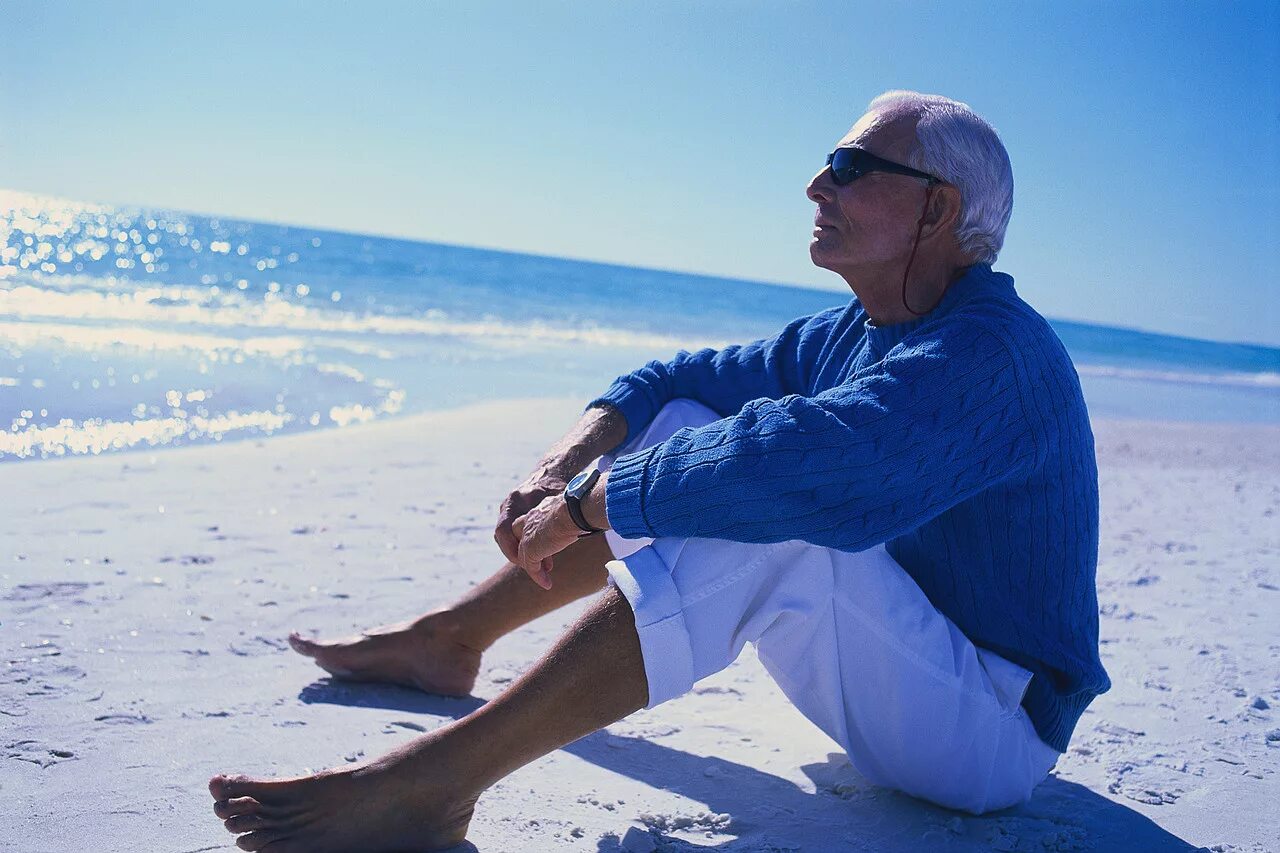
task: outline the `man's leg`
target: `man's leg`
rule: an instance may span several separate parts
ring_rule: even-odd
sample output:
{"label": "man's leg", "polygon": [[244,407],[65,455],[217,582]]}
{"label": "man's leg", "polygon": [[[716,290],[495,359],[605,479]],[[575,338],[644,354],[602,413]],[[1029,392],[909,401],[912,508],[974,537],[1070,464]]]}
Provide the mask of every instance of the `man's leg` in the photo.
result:
{"label": "man's leg", "polygon": [[907,572],[880,545],[855,555],[796,541],[757,545],[707,539],[660,539],[631,556],[606,564],[614,581],[633,607],[646,669],[650,707],[686,692],[698,680],[730,664],[748,641],[755,644],[763,664],[797,708],[838,743],[868,780],[950,807],[978,813],[1024,801],[1059,755],[1040,741],[1019,702],[1031,673],[994,653],[978,648],[932,604]]}
{"label": "man's leg", "polygon": [[[620,591],[611,587],[536,665],[497,698],[461,720],[446,725],[365,766],[277,782],[219,775],[210,781],[216,812],[239,837],[240,848],[281,853],[338,851],[423,850],[449,846],[463,839],[480,792],[513,770],[645,706],[649,691],[633,612]],[[509,564],[450,608],[347,641],[320,644],[293,634],[290,644],[329,671],[350,678],[393,681],[436,692],[468,693],[478,671],[480,652],[506,632],[603,586],[607,577],[603,565],[617,554],[630,554],[645,543],[620,539],[609,545],[602,536],[584,537],[556,556],[556,584],[550,592],[535,586],[523,571]],[[661,441],[682,426],[715,420],[715,413],[689,400],[677,400],[662,409],[652,425],[624,452]]]}
{"label": "man's leg", "polygon": [[483,790],[519,766],[636,711],[680,695],[698,680],[730,664],[748,641],[757,643],[764,663],[799,709],[837,741],[870,779],[946,805],[978,812],[1016,802],[1046,773],[1056,753],[1037,743],[1018,701],[1016,678],[993,681],[991,668],[958,629],[938,613],[882,547],[855,556],[798,542],[755,545],[700,539],[660,539],[626,559],[606,565],[615,583],[531,670],[491,703],[365,766],[277,782],[217,776],[209,783],[216,810],[243,849],[278,853],[417,850],[446,847],[463,839],[477,800]]}
{"label": "man's leg", "polygon": [[612,587],[560,639],[544,657],[497,698],[462,719],[420,737],[365,766],[328,771],[314,776],[278,781],[255,780],[240,776],[215,776],[210,782],[216,813],[237,835],[240,849],[273,853],[368,853],[441,849],[463,841],[476,802],[483,790],[518,767],[620,719],[647,704],[647,683],[633,612],[625,599]]}
{"label": "man's leg", "polygon": [[555,557],[555,586],[546,591],[533,582],[523,570],[509,562],[451,606],[427,614],[410,621],[367,631],[360,636],[336,641],[315,642],[295,632],[288,637],[292,647],[335,676],[353,680],[391,682],[445,695],[469,695],[479,671],[482,652],[505,634],[572,601],[599,591],[608,579],[603,565],[614,557],[601,534],[580,539]]}
{"label": "man's leg", "polygon": [[[503,635],[570,602],[599,591],[608,579],[603,565],[616,557],[626,557],[648,544],[651,540],[623,540],[610,530],[604,534],[582,538],[555,556],[554,585],[549,591],[537,586],[524,571],[509,562],[453,605],[406,622],[366,631],[360,636],[337,641],[318,642],[294,633],[288,638],[293,648],[336,676],[354,680],[391,682],[446,695],[469,695],[479,670],[481,653]],[[657,444],[684,427],[714,422],[720,415],[696,401],[679,397],[663,406],[648,426],[632,442],[601,459],[601,470],[607,470],[617,456]]]}

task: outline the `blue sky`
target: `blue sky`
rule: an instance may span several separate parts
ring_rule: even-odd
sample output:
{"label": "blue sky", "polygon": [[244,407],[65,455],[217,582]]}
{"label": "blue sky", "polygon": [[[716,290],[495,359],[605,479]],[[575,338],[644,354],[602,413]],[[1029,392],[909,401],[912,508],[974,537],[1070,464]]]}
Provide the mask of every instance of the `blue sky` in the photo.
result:
{"label": "blue sky", "polygon": [[1280,3],[588,3],[257,3],[0,3],[0,186],[96,201],[128,203],[847,290],[832,274],[810,267],[807,248],[813,213],[802,188],[871,97],[890,87],[939,92],[968,102],[999,129],[1011,153],[1017,186],[1013,219],[998,267],[1014,275],[1023,296],[1046,315],[1192,336],[1280,344]]}

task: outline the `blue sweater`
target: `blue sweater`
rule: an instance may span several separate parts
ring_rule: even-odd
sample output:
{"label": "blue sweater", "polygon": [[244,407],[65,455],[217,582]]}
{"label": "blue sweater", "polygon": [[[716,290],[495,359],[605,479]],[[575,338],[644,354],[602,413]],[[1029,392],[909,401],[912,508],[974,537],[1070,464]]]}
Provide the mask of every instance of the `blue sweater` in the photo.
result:
{"label": "blue sweater", "polygon": [[1023,704],[1043,741],[1062,752],[1087,704],[1111,685],[1098,656],[1098,611],[1095,582],[1098,544],[1098,490],[1093,438],[1076,371],[1049,323],[1016,295],[1011,277],[979,264],[951,284],[938,306],[922,318],[892,326],[875,326],[857,300],[792,322],[774,337],[742,346],[686,352],[621,377],[589,406],[608,402],[625,415],[630,442],[672,398],[692,397],[724,418],[696,429],[684,428],[662,444],[617,458],[607,481],[606,507],[610,525],[623,537],[704,537],[758,543],[797,539],[854,553],[882,542],[936,606],[974,642],[1033,671]]}

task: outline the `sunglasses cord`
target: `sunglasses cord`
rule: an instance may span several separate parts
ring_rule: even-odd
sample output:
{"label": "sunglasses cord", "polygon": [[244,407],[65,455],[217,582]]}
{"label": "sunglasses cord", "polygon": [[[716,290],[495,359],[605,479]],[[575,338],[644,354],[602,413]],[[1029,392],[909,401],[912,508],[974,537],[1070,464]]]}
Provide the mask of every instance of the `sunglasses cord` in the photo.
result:
{"label": "sunglasses cord", "polygon": [[911,253],[904,274],[902,286],[902,301],[905,309],[917,317],[923,316],[936,307],[937,303],[925,312],[918,312],[911,308],[907,301],[907,288],[909,272],[913,263],[928,212],[934,184],[929,184],[927,188],[923,212],[918,223],[917,232]]}

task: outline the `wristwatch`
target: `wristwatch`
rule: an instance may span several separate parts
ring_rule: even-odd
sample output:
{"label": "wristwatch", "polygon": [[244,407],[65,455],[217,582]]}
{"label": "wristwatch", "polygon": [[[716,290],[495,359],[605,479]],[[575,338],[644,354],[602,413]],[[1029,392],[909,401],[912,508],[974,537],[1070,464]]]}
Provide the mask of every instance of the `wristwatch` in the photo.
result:
{"label": "wristwatch", "polygon": [[588,523],[582,511],[581,501],[586,498],[592,488],[602,475],[594,462],[590,466],[571,479],[565,488],[564,497],[570,515],[576,525],[583,531],[583,535],[602,532],[602,528],[597,528]]}

